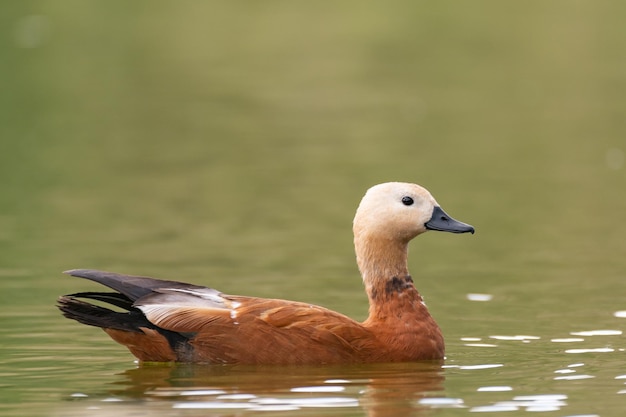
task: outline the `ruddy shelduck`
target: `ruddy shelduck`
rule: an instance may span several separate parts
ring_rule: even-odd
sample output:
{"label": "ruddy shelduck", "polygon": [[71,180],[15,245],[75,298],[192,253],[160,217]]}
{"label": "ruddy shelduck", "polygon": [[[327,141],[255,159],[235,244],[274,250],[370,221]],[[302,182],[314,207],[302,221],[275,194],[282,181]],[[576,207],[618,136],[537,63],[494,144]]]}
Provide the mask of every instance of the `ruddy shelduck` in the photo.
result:
{"label": "ruddy shelduck", "polygon": [[[103,329],[111,338],[128,348],[140,361],[161,362],[189,362],[221,364],[326,364],[392,362],[442,359],[444,355],[444,340],[440,329],[430,314],[408,271],[407,252],[409,241],[428,230],[458,233],[474,232],[474,228],[447,215],[427,190],[416,184],[393,182],[376,185],[367,191],[358,208],[353,222],[354,242],[357,262],[369,301],[369,316],[362,324],[340,313],[309,303],[223,294],[217,290],[185,283],[85,269],[71,270],[66,274],[95,281],[117,292],[83,292],[59,297],[59,307],[65,317]],[[118,307],[115,311],[87,301],[103,302]]]}

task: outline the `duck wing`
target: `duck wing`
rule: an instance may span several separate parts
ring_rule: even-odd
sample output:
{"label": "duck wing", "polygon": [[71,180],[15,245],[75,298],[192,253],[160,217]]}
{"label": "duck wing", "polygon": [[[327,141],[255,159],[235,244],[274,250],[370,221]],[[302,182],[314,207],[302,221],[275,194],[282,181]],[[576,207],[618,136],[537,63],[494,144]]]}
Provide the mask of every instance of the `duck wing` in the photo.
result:
{"label": "duck wing", "polygon": [[193,346],[195,362],[265,364],[298,364],[362,362],[368,358],[377,358],[383,350],[374,334],[359,323],[346,316],[319,306],[292,301],[209,293],[202,289],[166,289],[160,288],[137,300],[134,305],[143,312],[148,320],[158,327],[190,336],[189,344]]}
{"label": "duck wing", "polygon": [[[360,362],[377,360],[384,350],[375,335],[371,331],[349,317],[322,307],[300,302],[223,294],[215,289],[179,282],[93,270],[81,269],[66,272],[73,276],[89,279],[113,289],[116,293],[86,292],[60,297],[60,307],[66,317],[91,325],[103,328],[113,339],[126,346],[142,361],[170,361],[257,364],[308,364]],[[116,312],[78,299],[103,301],[122,308],[128,312]]]}

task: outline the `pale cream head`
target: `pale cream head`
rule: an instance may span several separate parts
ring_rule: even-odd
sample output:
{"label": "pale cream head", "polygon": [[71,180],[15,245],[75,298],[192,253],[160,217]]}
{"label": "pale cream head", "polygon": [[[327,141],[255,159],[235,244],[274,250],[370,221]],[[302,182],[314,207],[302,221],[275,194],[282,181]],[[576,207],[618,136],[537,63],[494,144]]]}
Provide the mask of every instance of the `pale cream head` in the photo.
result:
{"label": "pale cream head", "polygon": [[416,184],[397,182],[390,182],[373,186],[367,191],[358,208],[353,223],[353,230],[356,237],[365,235],[386,240],[396,240],[407,242],[427,230],[425,224],[432,218],[434,208],[439,205],[431,194],[424,188]]}

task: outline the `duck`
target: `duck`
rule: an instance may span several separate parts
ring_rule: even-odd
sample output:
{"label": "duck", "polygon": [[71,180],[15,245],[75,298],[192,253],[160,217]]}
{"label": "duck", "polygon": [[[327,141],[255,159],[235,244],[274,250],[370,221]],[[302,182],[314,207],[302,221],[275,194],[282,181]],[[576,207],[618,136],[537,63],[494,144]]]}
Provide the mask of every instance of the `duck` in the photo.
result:
{"label": "duck", "polygon": [[307,365],[398,362],[442,360],[446,351],[442,331],[431,315],[408,270],[408,245],[412,239],[428,231],[474,234],[474,227],[454,219],[445,212],[430,193],[420,185],[402,182],[387,182],[368,188],[358,207],[353,222],[353,231],[356,260],[369,302],[369,313],[365,321],[359,322],[345,315],[323,307],[303,302],[224,294],[218,290],[188,283],[88,269],[65,270],[68,275],[95,281],[114,292],[80,292],[59,297],[57,306],[64,316],[84,324],[101,328],[115,341],[125,346],[141,362],[177,362],[219,364],[271,365]]}

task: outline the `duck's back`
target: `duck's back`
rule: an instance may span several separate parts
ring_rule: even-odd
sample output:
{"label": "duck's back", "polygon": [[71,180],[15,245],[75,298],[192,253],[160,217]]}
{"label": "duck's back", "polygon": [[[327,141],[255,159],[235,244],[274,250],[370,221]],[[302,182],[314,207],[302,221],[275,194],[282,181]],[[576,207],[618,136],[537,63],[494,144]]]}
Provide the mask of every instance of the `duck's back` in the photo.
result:
{"label": "duck's back", "polygon": [[372,362],[379,358],[382,347],[374,334],[359,323],[343,315],[318,306],[282,300],[232,296],[225,296],[239,306],[229,313],[213,317],[189,342],[194,351],[194,361],[216,363],[277,364],[320,364]]}

